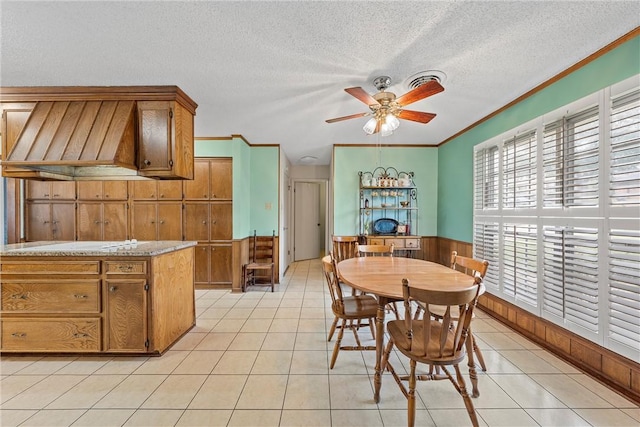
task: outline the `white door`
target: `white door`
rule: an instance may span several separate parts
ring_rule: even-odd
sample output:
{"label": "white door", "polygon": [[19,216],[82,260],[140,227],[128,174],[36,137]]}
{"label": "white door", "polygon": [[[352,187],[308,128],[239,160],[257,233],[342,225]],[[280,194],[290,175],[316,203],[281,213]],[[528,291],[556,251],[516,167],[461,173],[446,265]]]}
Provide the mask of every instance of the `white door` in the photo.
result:
{"label": "white door", "polygon": [[294,261],[319,258],[322,246],[320,207],[320,184],[316,183],[302,182],[296,182],[294,188]]}

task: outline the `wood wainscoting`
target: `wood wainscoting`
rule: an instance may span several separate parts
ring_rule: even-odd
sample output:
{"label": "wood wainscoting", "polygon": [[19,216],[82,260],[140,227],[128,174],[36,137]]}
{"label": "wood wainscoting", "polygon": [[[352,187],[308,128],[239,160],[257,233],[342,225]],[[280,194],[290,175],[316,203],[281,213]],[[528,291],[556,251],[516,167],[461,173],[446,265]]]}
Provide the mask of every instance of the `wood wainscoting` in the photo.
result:
{"label": "wood wainscoting", "polygon": [[[634,401],[640,404],[640,364],[633,361],[583,338],[561,327],[516,306],[498,297],[487,292],[479,300],[478,305],[483,311],[574,366],[587,373],[606,385]],[[449,265],[451,252],[455,250],[462,256],[472,256],[472,244],[440,237],[423,237],[424,259],[445,265]]]}

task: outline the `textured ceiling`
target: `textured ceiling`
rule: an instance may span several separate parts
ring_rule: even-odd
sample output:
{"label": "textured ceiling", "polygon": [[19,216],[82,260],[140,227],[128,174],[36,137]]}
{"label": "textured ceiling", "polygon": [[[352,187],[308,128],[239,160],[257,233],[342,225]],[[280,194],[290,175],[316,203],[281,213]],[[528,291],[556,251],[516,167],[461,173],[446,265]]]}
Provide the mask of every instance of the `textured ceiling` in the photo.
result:
{"label": "textured ceiling", "polygon": [[[318,157],[312,164],[329,164],[332,144],[438,144],[640,25],[640,1],[423,1],[419,2],[241,1],[48,2],[0,1],[0,82],[1,86],[108,85],[177,85],[199,104],[195,124],[195,135],[217,137],[241,134],[252,144],[279,144],[292,163],[299,164],[302,156]],[[427,125],[404,121],[390,137],[366,136],[362,130],[366,117],[327,125],[326,119],[368,111],[368,107],[342,90],[357,85],[374,94],[373,78],[384,74],[393,78],[390,90],[399,96],[409,90],[404,80],[423,70],[438,70],[446,74],[444,92],[412,104],[410,109],[435,113],[437,117]]]}

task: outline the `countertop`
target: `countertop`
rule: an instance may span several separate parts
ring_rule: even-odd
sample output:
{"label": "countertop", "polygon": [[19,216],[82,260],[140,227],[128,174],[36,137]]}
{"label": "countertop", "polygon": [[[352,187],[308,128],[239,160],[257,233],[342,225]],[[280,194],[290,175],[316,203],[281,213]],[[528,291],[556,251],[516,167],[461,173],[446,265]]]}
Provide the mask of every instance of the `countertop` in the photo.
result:
{"label": "countertop", "polygon": [[154,256],[194,246],[198,243],[194,241],[88,241],[42,241],[34,242],[4,245],[0,245],[0,256],[6,257],[17,256],[99,256],[103,257],[118,256]]}

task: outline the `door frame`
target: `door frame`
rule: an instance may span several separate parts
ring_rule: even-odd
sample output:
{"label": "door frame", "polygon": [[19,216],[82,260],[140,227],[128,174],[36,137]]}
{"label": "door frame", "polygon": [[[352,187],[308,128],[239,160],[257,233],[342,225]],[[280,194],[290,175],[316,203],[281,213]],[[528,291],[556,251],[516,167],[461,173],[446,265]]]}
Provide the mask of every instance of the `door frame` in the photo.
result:
{"label": "door frame", "polygon": [[296,229],[295,218],[295,192],[293,191],[296,183],[311,183],[320,184],[324,192],[324,203],[325,205],[324,214],[325,236],[324,234],[325,248],[325,255],[329,253],[330,250],[328,245],[329,239],[329,179],[298,178],[296,179],[291,179],[291,186],[292,196],[289,201],[291,214],[290,218],[291,224],[287,245],[288,246],[287,250],[291,251],[293,261],[294,257],[294,238]]}

